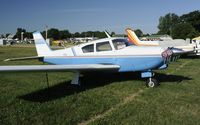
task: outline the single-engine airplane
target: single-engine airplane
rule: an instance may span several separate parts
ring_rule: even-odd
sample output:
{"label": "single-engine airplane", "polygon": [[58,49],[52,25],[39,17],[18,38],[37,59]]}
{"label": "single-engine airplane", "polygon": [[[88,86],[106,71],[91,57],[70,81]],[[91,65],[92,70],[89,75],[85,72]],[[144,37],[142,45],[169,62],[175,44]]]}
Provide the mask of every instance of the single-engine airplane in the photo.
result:
{"label": "single-engine airplane", "polygon": [[138,71],[141,72],[141,78],[148,78],[146,86],[150,87],[154,87],[159,85],[156,79],[152,78],[154,74],[153,70],[159,69],[163,69],[167,68],[169,62],[181,53],[183,52],[181,49],[171,48],[164,50],[160,47],[148,46],[135,46],[130,44],[127,39],[114,37],[105,38],[67,48],[59,50],[51,50],[42,36],[40,32],[34,32],[33,35],[38,56],[7,59],[5,61],[25,60],[30,59],[38,59],[43,62],[48,63],[48,65],[38,65],[6,66],[0,66],[0,72],[12,72],[23,71],[21,72],[30,71],[70,71],[75,72],[75,76],[71,82],[71,84],[79,85],[80,83],[79,77],[82,73],[90,71],[97,72],[95,71],[118,72],[134,72]]}
{"label": "single-engine airplane", "polygon": [[184,40],[179,39],[173,40],[157,41],[141,41],[137,36],[134,31],[135,30],[133,30],[129,28],[128,28],[125,30],[128,36],[128,41],[133,44],[137,46],[159,46],[163,48],[163,49],[167,49],[168,47],[172,47],[176,48],[181,49],[188,55],[198,55],[196,56],[200,55],[200,41],[196,40],[198,41],[194,41],[191,43],[186,43],[186,41]]}

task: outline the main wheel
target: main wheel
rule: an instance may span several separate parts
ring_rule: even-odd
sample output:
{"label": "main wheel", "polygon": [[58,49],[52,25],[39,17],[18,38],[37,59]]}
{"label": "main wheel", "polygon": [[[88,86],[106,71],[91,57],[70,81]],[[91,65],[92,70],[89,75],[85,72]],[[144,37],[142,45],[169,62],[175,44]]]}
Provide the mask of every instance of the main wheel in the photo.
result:
{"label": "main wheel", "polygon": [[160,84],[159,83],[156,79],[152,78],[149,78],[146,83],[146,86],[152,88],[156,87]]}

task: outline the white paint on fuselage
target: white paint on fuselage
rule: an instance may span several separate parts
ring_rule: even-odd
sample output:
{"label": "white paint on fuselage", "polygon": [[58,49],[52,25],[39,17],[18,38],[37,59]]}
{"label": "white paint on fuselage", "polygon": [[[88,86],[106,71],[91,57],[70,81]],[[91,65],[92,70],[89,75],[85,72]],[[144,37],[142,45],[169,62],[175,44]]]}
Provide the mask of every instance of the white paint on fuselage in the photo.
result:
{"label": "white paint on fuselage", "polygon": [[[123,38],[107,38],[103,39],[97,40],[91,42],[82,44],[75,46],[60,50],[52,51],[53,52],[49,55],[52,56],[86,56],[161,56],[161,54],[164,50],[160,47],[154,46],[136,46],[134,45],[128,46],[122,49],[116,50],[113,45],[112,40],[117,39],[125,39]],[[96,43],[107,42],[105,41],[109,41],[109,42],[111,46],[112,50],[108,51],[104,51],[98,52],[96,50]],[[83,47],[91,44],[94,44],[94,52],[83,53],[82,48]]]}

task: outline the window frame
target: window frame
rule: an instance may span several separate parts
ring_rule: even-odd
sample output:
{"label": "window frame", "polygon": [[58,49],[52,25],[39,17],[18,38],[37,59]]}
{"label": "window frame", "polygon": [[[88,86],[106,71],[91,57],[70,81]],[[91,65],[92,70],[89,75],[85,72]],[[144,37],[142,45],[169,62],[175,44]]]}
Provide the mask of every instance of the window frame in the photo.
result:
{"label": "window frame", "polygon": [[[104,42],[99,42],[95,44],[95,51],[98,52],[103,52],[112,51],[113,49],[112,45],[110,41],[102,41]],[[110,47],[110,49],[108,50],[104,50],[102,51],[103,50],[99,51],[97,47],[99,45],[97,44],[102,44],[103,43],[108,43]]]}
{"label": "window frame", "polygon": [[[86,45],[82,47],[81,48],[82,52],[85,53],[94,53],[95,51],[95,45],[93,44],[90,44]],[[90,51],[84,52],[83,48],[85,47],[89,47],[87,46],[93,46],[93,51]]]}
{"label": "window frame", "polygon": [[130,42],[129,44],[128,41],[124,41],[124,39],[114,39],[112,40],[113,48],[116,50],[122,50],[120,49],[116,49],[114,42],[118,42],[115,40],[120,40],[118,41],[123,40],[122,42],[125,43],[126,47],[122,48],[123,49],[127,47],[128,46],[130,46]]}

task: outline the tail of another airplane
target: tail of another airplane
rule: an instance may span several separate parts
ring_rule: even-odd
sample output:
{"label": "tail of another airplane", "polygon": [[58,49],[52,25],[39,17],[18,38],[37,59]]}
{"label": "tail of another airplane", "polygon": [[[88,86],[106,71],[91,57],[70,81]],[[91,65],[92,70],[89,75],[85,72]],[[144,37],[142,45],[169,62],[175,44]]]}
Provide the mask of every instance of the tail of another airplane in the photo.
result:
{"label": "tail of another airplane", "polygon": [[127,28],[126,31],[128,36],[128,40],[134,44],[136,45],[140,45],[140,41],[133,30],[129,28]]}
{"label": "tail of another airplane", "polygon": [[159,45],[158,41],[140,41],[139,39],[133,30],[129,28],[126,29],[126,30],[128,37],[129,42],[130,42],[137,46],[158,46]]}
{"label": "tail of another airplane", "polygon": [[47,44],[40,32],[35,32],[34,34],[33,32],[33,37],[34,39],[37,52],[38,56],[42,56],[49,55],[49,53],[53,52],[52,51],[48,45]]}

